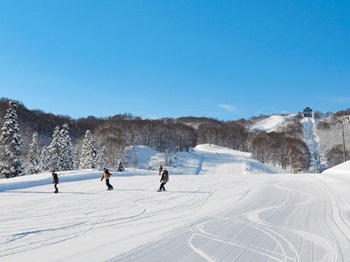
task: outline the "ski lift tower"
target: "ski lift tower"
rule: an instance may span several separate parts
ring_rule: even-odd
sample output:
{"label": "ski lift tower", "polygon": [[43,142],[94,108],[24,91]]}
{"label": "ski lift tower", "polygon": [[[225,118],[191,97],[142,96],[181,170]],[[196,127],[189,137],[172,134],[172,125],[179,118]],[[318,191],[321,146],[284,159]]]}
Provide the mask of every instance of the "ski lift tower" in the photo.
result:
{"label": "ski lift tower", "polygon": [[305,117],[310,117],[308,118],[312,117],[312,109],[308,107],[306,107],[303,111],[304,118]]}

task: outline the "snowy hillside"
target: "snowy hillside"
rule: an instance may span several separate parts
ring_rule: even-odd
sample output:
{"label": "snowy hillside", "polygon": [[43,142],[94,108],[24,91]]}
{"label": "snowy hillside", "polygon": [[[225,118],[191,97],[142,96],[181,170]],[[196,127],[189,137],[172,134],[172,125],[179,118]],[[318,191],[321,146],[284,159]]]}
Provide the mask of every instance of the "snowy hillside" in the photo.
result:
{"label": "snowy hillside", "polygon": [[267,132],[279,131],[277,130],[282,127],[287,121],[296,116],[294,115],[288,115],[284,116],[278,115],[273,115],[256,123],[250,128],[253,130],[261,130]]}
{"label": "snowy hillside", "polygon": [[303,118],[301,121],[303,128],[304,140],[308,147],[311,155],[311,164],[310,171],[313,172],[317,173],[326,169],[327,167],[326,162],[324,158],[324,153],[321,151],[320,146],[320,140],[318,134],[317,136],[317,131],[316,127],[317,125],[314,118]]}
{"label": "snowy hillside", "polygon": [[322,174],[278,174],[278,170],[260,164],[253,160],[249,154],[215,146],[201,145],[188,152],[172,156],[172,166],[165,166],[170,172],[170,181],[166,186],[167,192],[157,192],[160,178],[156,169],[165,159],[164,155],[145,147],[135,147],[139,168],[128,167],[123,173],[112,172],[111,184],[115,187],[113,191],[107,191],[104,182],[100,181],[101,171],[83,170],[59,173],[60,182],[59,187],[60,193],[54,195],[51,177],[49,173],[0,180],[1,208],[0,239],[0,261],[94,261],[241,261],[346,261],[350,256],[350,220],[349,216],[350,204],[350,175],[346,176],[349,164],[328,170]]}
{"label": "snowy hillside", "polygon": [[[239,174],[268,173],[272,174],[281,172],[286,173],[287,171],[264,165],[260,162],[252,158],[251,154],[249,153],[228,149],[213,145],[199,145],[195,148],[190,150],[190,152],[183,152],[166,156],[163,154],[144,146],[137,146],[132,151],[130,147],[128,150],[128,158],[130,163],[134,163],[134,156],[139,160],[137,167],[150,170],[158,170],[160,164],[165,165],[165,162],[172,163],[167,167],[173,174],[180,175],[207,174],[207,170],[202,168],[203,160],[214,162],[213,165],[217,165],[217,163],[227,159],[233,159],[235,160],[229,163],[230,168],[226,169],[225,164],[221,174],[226,175],[227,170],[231,173],[234,172]],[[209,175],[213,173],[210,168]],[[215,174],[220,171],[216,170]]]}
{"label": "snowy hillside", "polygon": [[[328,164],[326,158],[328,151],[335,147],[340,148],[343,152],[343,141],[341,121],[345,119],[344,128],[344,135],[345,146],[348,152],[350,141],[350,136],[346,135],[350,133],[350,126],[347,115],[344,117],[331,115],[317,120],[313,117],[303,117],[299,120],[303,128],[303,139],[311,154],[311,165],[309,171],[312,172],[319,172],[331,166],[334,161],[341,161],[344,159],[331,154],[333,160]],[[277,115],[273,115],[265,119],[256,122],[251,128],[253,130],[260,130],[268,132],[283,132],[283,127],[290,123],[295,124],[290,121],[297,115],[287,115],[283,116]],[[321,128],[317,127],[321,121],[323,124]]]}

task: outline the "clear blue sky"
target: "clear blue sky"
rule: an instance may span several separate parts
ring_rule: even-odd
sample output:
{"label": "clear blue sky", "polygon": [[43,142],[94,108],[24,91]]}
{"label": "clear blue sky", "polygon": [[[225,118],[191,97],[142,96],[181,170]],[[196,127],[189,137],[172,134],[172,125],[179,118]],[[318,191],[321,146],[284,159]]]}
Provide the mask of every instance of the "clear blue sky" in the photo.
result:
{"label": "clear blue sky", "polygon": [[0,96],[21,101],[28,109],[38,109],[55,114],[66,115],[76,118],[89,116],[104,117],[126,113],[145,118],[179,117],[184,116],[212,117],[221,120],[233,120],[260,115],[286,112],[297,113],[308,107],[325,112],[334,112],[350,108],[350,1],[312,0],[298,1],[262,0],[192,0],[121,1],[91,0],[0,0]]}

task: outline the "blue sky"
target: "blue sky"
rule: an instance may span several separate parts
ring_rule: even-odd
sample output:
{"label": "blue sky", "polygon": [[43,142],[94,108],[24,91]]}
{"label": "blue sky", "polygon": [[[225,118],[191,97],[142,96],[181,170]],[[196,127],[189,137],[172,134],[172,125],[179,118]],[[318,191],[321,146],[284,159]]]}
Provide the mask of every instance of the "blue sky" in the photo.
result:
{"label": "blue sky", "polygon": [[272,114],[285,112],[296,113],[307,107],[324,112],[336,112],[350,107],[350,1],[309,1],[218,0],[212,1],[200,0],[188,1],[178,0],[160,1],[52,0],[48,1],[2,0],[0,4],[0,96],[21,101],[28,108],[76,118],[90,116],[105,117],[117,114],[129,113],[144,118],[180,117],[185,116],[210,117],[226,121],[266,114]]}

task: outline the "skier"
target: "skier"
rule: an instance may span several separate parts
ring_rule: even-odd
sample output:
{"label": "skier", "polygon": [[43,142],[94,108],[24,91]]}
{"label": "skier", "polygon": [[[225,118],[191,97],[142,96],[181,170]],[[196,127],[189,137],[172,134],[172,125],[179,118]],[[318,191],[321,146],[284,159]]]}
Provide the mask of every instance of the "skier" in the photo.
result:
{"label": "skier", "polygon": [[112,190],[113,188],[113,187],[109,182],[109,181],[111,174],[108,169],[104,168],[104,171],[101,178],[101,182],[104,178],[106,182],[106,186],[108,187],[108,190]]}
{"label": "skier", "polygon": [[159,170],[159,175],[161,175],[163,169],[162,165],[160,165]]}
{"label": "skier", "polygon": [[58,193],[58,191],[57,184],[59,184],[59,181],[57,173],[56,174],[53,170],[52,172],[53,182],[55,190],[54,193]]}
{"label": "skier", "polygon": [[124,166],[123,168],[122,162],[119,162],[119,163],[117,171],[119,172],[123,172],[124,170]]}
{"label": "skier", "polygon": [[165,168],[163,172],[160,180],[161,184],[159,190],[158,190],[159,192],[163,190],[164,191],[166,191],[164,186],[169,180],[169,175],[167,170]]}

